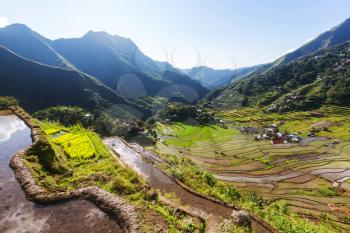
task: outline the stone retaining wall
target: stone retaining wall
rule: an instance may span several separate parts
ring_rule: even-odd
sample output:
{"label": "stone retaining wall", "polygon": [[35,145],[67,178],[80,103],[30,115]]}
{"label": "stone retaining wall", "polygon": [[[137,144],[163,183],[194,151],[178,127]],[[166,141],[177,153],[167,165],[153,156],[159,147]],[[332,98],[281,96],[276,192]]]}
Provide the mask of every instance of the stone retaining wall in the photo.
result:
{"label": "stone retaining wall", "polygon": [[35,124],[30,116],[23,110],[17,107],[12,107],[14,108],[2,109],[1,111],[7,114],[11,113],[16,115],[24,121],[31,130],[31,135],[33,142],[31,146],[19,152],[11,159],[10,164],[11,167],[14,171],[16,178],[24,191],[27,198],[31,201],[42,204],[51,204],[63,201],[82,199],[90,201],[96,205],[114,219],[115,219],[124,231],[132,233],[137,232],[140,224],[138,217],[138,211],[136,207],[130,205],[120,198],[98,187],[94,186],[75,190],[71,192],[59,192],[55,193],[49,192],[36,184],[36,182],[29,168],[25,164],[23,159],[26,155],[28,150],[36,144],[42,136],[42,133],[39,126]]}

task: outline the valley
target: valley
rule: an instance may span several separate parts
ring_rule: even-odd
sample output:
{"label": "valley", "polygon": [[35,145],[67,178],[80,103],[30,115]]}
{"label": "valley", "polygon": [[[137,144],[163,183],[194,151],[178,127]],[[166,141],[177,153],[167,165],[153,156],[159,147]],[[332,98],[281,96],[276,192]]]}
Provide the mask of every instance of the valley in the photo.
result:
{"label": "valley", "polygon": [[[286,27],[292,20],[279,24],[264,21],[269,15],[267,9],[249,13],[267,12],[260,20],[249,16],[249,23],[264,24],[253,30],[246,21],[239,21],[240,28],[233,34],[231,28],[238,23],[215,23],[217,19],[234,17],[237,12],[229,11],[204,24],[193,14],[183,15],[170,19],[182,24],[181,28],[167,25],[164,15],[155,11],[145,18],[146,7],[141,11],[132,6],[134,24],[143,17],[146,23],[136,30],[118,11],[101,25],[102,16],[96,18],[96,26],[82,27],[66,23],[63,33],[51,25],[40,27],[35,22],[32,27],[42,29],[46,36],[21,23],[10,23],[0,16],[0,233],[96,232],[129,233],[350,233],[350,17],[334,27],[334,22],[322,14],[322,27],[296,29]],[[196,62],[191,68],[190,53],[179,48],[165,49],[161,43],[168,44],[200,40],[203,54],[192,44]],[[156,25],[151,19],[161,16],[164,24],[155,36],[150,28]],[[235,50],[242,64],[238,67],[231,54],[221,55]],[[108,9],[89,1],[94,11],[104,12]],[[325,31],[295,47],[308,34]],[[211,7],[203,15],[209,18],[216,13],[216,8]],[[326,31],[322,29],[326,21],[332,23],[333,27]],[[173,8],[166,15],[186,11]],[[295,48],[282,53],[286,44]],[[117,30],[134,39],[114,34]],[[203,63],[208,59],[215,69]],[[305,20],[297,28],[310,23]],[[72,14],[66,5],[66,15]],[[74,14],[74,20],[84,16]],[[192,20],[181,21],[190,15]],[[187,28],[192,22],[199,25]],[[166,59],[159,60],[162,52]],[[100,29],[108,28],[111,33]],[[217,48],[222,54],[216,54]]]}

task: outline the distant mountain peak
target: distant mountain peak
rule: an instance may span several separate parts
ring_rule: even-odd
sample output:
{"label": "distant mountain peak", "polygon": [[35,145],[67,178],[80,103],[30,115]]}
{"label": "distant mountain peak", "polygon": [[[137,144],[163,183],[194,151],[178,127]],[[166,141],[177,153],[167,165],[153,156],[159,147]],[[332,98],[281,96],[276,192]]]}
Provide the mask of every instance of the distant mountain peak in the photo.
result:
{"label": "distant mountain peak", "polygon": [[104,31],[95,31],[91,30],[87,32],[83,37],[99,36],[103,36],[107,37],[108,35],[108,37],[113,36],[108,33]]}
{"label": "distant mountain peak", "polygon": [[4,29],[10,29],[23,30],[32,32],[32,28],[31,30],[27,25],[19,23],[14,23],[16,24],[11,24],[3,28]]}

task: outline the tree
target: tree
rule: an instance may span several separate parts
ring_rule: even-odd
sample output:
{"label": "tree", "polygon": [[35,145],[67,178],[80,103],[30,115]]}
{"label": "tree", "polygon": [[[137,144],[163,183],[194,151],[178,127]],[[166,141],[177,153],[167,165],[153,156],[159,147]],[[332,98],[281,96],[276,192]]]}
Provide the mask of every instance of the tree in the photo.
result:
{"label": "tree", "polygon": [[18,101],[14,97],[8,96],[0,96],[0,108],[6,108],[14,106],[18,106]]}

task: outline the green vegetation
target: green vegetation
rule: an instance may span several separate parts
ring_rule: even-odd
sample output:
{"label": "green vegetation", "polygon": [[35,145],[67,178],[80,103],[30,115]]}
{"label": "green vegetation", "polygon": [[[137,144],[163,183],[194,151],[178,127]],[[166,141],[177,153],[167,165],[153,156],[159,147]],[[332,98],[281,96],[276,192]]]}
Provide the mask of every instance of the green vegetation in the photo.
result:
{"label": "green vegetation", "polygon": [[18,106],[18,101],[14,97],[8,96],[0,96],[0,109],[2,108],[6,108],[14,106]]}
{"label": "green vegetation", "polygon": [[306,190],[301,189],[296,191],[295,194],[303,195],[307,195],[316,196],[325,197],[340,196],[340,194],[338,190],[336,188],[327,186],[324,186],[314,190],[310,190],[304,189]]}
{"label": "green vegetation", "polygon": [[238,106],[249,106],[268,107],[269,110],[275,112],[284,112],[298,109],[301,110],[318,108],[324,104],[330,104],[349,105],[350,87],[350,65],[349,61],[350,57],[350,44],[346,43],[335,47],[317,52],[317,53],[295,61],[286,65],[280,65],[272,68],[261,74],[257,72],[241,80],[234,83],[228,87],[217,92],[208,97],[208,100],[212,101],[215,106],[231,107]]}
{"label": "green vegetation", "polygon": [[162,121],[181,122],[186,122],[190,124],[196,124],[205,125],[211,123],[213,123],[214,119],[214,114],[210,113],[205,109],[203,108],[198,108],[197,106],[189,105],[177,104],[173,104],[166,107],[166,108],[159,112],[158,116]]}
{"label": "green vegetation", "polygon": [[65,126],[69,126],[79,124],[81,124],[86,127],[91,125],[93,118],[92,114],[79,107],[69,106],[54,106],[56,107],[51,107],[44,110],[41,110],[32,115],[34,116],[34,117],[42,121],[58,122],[64,125]]}
{"label": "green vegetation", "polygon": [[227,185],[223,183],[218,181],[212,174],[206,171],[201,169],[197,166],[191,161],[182,157],[180,158],[173,156],[167,155],[163,155],[167,162],[162,168],[167,171],[175,178],[188,186],[194,190],[227,202],[232,202],[240,199],[241,196],[239,192],[231,186],[227,186]]}
{"label": "green vegetation", "polygon": [[[153,229],[158,221],[164,221],[170,232],[201,232],[203,228],[202,222],[183,213],[175,215],[173,209],[161,203],[153,190],[132,170],[119,164],[113,157],[102,142],[98,135],[78,125],[69,127],[63,126],[57,123],[42,122],[40,125],[44,133],[44,137],[37,143],[35,147],[29,151],[26,157],[26,165],[31,168],[34,176],[37,180],[38,184],[53,192],[62,191],[64,192],[95,185],[120,196],[132,204],[138,206],[141,210],[140,218],[145,218],[145,225],[141,227],[141,232],[150,232],[146,229]],[[152,222],[151,226],[147,226],[146,220]],[[151,216],[151,220],[147,219]]]}

